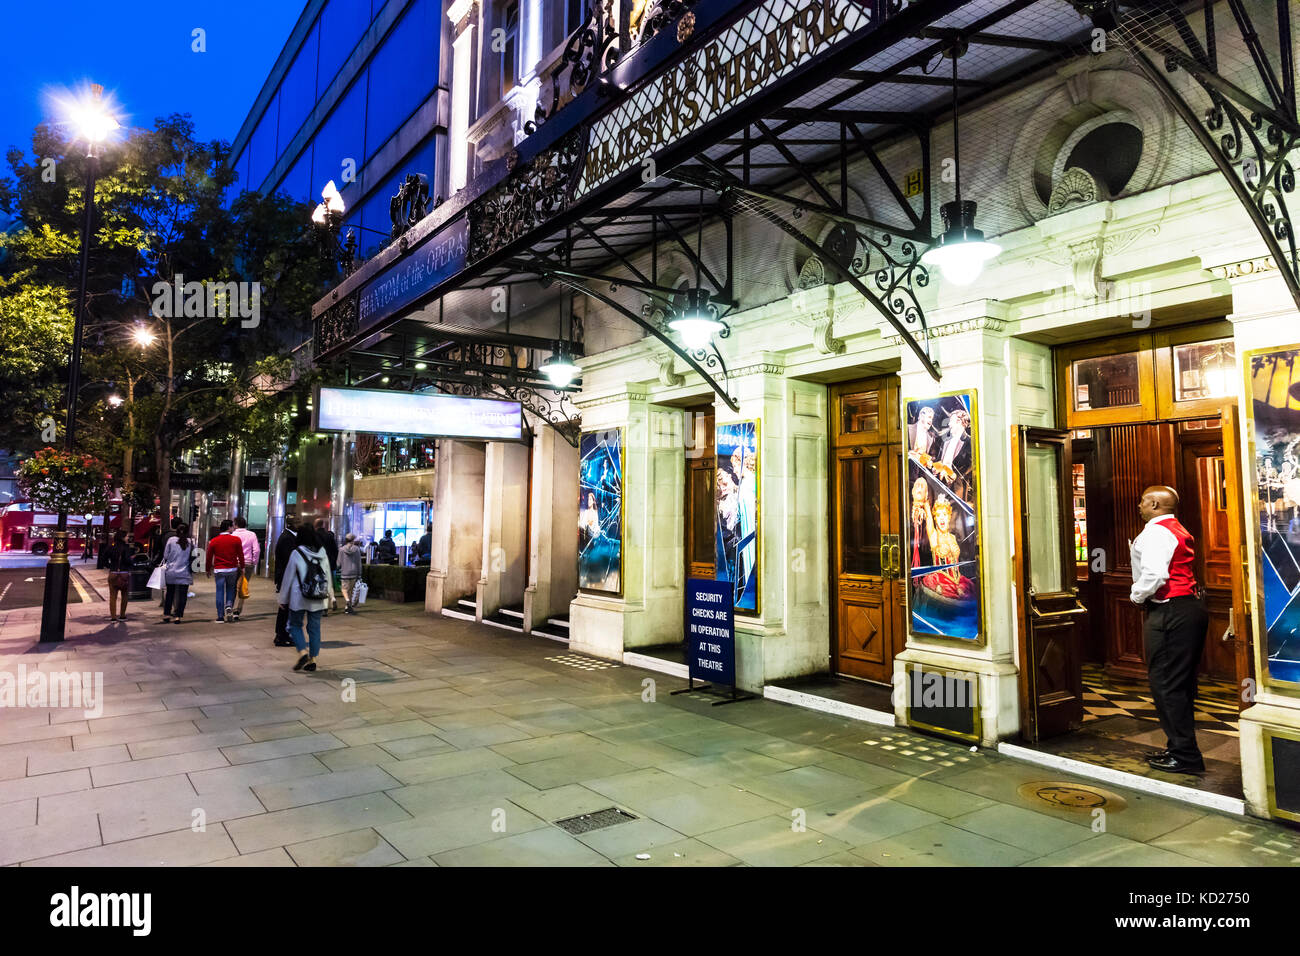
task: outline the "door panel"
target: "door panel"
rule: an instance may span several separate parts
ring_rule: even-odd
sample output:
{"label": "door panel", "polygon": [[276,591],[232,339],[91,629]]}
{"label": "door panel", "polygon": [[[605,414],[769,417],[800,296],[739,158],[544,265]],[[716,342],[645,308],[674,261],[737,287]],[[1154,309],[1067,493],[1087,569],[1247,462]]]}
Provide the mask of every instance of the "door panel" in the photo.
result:
{"label": "door panel", "polygon": [[[1229,563],[1229,585],[1231,596],[1227,637],[1233,654],[1233,669],[1239,709],[1244,710],[1253,700],[1254,695],[1242,694],[1247,680],[1254,679],[1254,656],[1252,652],[1253,627],[1249,617],[1251,604],[1247,599],[1249,557],[1246,550],[1245,517],[1246,511],[1242,493],[1243,471],[1240,453],[1241,439],[1238,408],[1235,402],[1227,402],[1221,414],[1221,427],[1223,454],[1224,497],[1226,516],[1226,534]],[[1216,635],[1212,630],[1208,636],[1212,639]]]}
{"label": "door panel", "polygon": [[1087,611],[1079,604],[1073,546],[1073,512],[1070,495],[1069,470],[1071,460],[1069,432],[1013,427],[1017,529],[1017,592],[1021,621],[1022,732],[1031,741],[1064,733],[1082,726],[1083,708],[1082,671],[1082,617]]}
{"label": "door panel", "polygon": [[685,527],[684,544],[686,569],[689,577],[712,579],[715,574],[715,518],[714,483],[716,468],[716,454],[714,444],[714,413],[711,405],[685,412],[689,440],[685,465]]}
{"label": "door panel", "polygon": [[831,396],[832,572],[833,617],[832,668],[838,674],[887,683],[892,679],[893,658],[904,642],[902,609],[903,597],[899,581],[899,489],[901,478],[901,441],[898,433],[897,380],[893,378],[833,387]]}

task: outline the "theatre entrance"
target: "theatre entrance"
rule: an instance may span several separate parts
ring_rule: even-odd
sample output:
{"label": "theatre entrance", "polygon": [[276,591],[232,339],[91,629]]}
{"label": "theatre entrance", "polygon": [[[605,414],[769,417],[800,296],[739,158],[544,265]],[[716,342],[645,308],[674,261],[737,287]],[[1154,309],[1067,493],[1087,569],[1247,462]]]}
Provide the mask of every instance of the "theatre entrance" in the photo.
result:
{"label": "theatre entrance", "polygon": [[830,391],[831,430],[832,602],[832,671],[840,675],[884,683],[891,682],[894,656],[905,646],[905,596],[902,582],[901,489],[903,464],[897,375],[833,386]]}
{"label": "theatre entrance", "polygon": [[1241,692],[1251,674],[1250,628],[1246,624],[1242,474],[1235,394],[1241,383],[1229,329],[1215,323],[1057,349],[1058,417],[1064,429],[1013,428],[1017,597],[1019,622],[1022,737],[1061,754],[1149,775],[1144,754],[1165,746],[1147,681],[1142,638],[1142,611],[1128,600],[1132,579],[1129,545],[1143,528],[1136,508],[1145,487],[1167,484],[1179,494],[1178,517],[1196,540],[1196,576],[1204,590],[1210,621],[1198,677],[1197,737],[1211,772],[1204,778],[1183,778],[1181,783],[1229,792],[1241,791],[1237,713],[1246,706]]}

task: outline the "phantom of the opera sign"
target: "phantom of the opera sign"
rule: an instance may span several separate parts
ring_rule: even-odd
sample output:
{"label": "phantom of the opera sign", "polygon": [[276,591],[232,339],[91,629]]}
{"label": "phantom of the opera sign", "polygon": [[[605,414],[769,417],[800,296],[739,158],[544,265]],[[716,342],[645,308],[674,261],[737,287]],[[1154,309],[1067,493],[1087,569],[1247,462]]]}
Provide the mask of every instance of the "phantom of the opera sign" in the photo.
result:
{"label": "phantom of the opera sign", "polygon": [[464,268],[468,243],[468,220],[461,217],[365,285],[361,290],[359,304],[359,328],[364,329],[403,308]]}
{"label": "phantom of the opera sign", "polygon": [[662,147],[698,130],[746,101],[749,97],[856,32],[871,25],[871,13],[853,0],[813,0],[801,5],[783,2],[760,6],[688,56],[681,64],[647,85],[593,126],[583,173],[576,190],[577,198],[629,169],[641,166]]}

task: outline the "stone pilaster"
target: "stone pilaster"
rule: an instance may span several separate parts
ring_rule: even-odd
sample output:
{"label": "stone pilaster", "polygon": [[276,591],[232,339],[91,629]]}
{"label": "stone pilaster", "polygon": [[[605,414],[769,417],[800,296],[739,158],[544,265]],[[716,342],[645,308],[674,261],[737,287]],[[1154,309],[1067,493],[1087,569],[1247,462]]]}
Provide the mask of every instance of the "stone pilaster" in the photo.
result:
{"label": "stone pilaster", "polygon": [[438,615],[444,607],[454,606],[458,599],[475,595],[482,569],[482,560],[485,445],[481,443],[453,441],[445,439],[438,442],[432,527],[431,562],[426,584],[425,611]]}

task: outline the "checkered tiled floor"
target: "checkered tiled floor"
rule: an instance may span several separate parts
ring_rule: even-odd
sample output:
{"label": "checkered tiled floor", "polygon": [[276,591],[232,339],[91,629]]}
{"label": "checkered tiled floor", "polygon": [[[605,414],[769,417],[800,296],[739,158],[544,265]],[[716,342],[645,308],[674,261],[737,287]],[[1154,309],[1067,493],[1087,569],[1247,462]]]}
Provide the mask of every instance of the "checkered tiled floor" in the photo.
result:
{"label": "checkered tiled floor", "polygon": [[[1149,685],[1143,682],[1125,681],[1107,677],[1099,665],[1084,665],[1084,724],[1116,716],[1125,716],[1156,721],[1156,715]],[[1204,732],[1233,737],[1238,737],[1238,708],[1236,703],[1234,686],[1226,683],[1202,681],[1199,687],[1196,712],[1196,729],[1198,733]]]}

